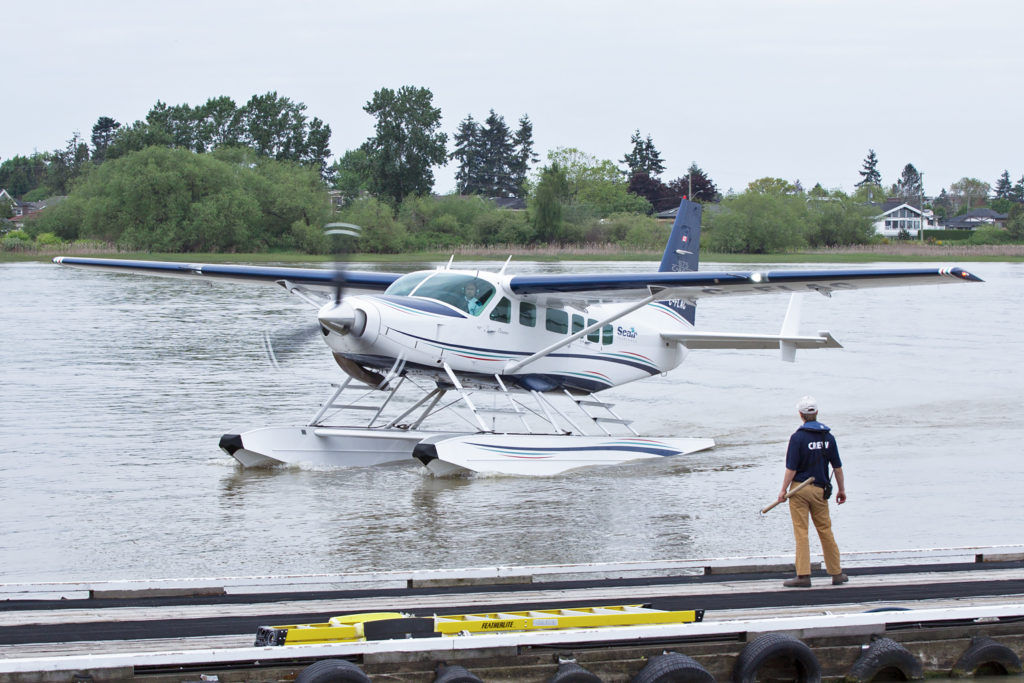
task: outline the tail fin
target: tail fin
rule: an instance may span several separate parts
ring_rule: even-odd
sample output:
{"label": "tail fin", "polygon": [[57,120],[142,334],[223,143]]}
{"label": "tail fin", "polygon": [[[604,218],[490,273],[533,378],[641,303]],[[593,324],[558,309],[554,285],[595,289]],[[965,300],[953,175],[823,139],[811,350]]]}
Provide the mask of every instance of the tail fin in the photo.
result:
{"label": "tail fin", "polygon": [[[677,211],[676,216],[658,272],[678,272],[697,271],[699,264],[699,247],[701,227],[702,206],[698,203],[683,199]],[[660,302],[676,311],[693,325],[695,318],[695,303],[678,300]]]}

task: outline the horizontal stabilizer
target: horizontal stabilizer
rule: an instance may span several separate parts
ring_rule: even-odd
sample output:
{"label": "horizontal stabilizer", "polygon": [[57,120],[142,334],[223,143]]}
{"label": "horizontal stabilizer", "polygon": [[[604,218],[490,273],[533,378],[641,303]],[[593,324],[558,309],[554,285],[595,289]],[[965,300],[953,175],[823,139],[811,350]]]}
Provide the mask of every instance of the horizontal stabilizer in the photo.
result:
{"label": "horizontal stabilizer", "polygon": [[798,349],[811,348],[842,348],[841,344],[827,331],[820,331],[817,336],[790,336],[763,334],[741,334],[689,331],[681,332],[665,332],[661,335],[664,340],[678,342],[689,349],[781,349],[783,345]]}

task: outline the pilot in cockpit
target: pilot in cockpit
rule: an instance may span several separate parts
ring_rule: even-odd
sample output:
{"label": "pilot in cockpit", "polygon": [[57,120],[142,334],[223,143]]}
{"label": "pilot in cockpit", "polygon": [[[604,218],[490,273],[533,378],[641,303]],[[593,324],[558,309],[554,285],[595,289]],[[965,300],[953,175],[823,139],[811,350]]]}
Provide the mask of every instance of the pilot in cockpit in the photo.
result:
{"label": "pilot in cockpit", "polygon": [[483,305],[477,297],[477,287],[476,283],[471,281],[465,285],[463,294],[464,296],[464,302],[462,308],[472,315],[477,315],[481,312]]}

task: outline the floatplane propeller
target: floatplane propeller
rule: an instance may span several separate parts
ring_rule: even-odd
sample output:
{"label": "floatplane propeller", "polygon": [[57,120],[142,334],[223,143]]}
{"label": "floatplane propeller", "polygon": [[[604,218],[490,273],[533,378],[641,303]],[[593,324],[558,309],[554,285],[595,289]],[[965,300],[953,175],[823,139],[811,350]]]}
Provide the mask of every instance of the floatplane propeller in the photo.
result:
{"label": "floatplane propeller", "polygon": [[[874,287],[973,282],[981,280],[961,268],[822,269],[767,271],[698,271],[701,205],[684,200],[680,205],[658,271],[634,273],[509,274],[507,262],[498,272],[456,269],[452,265],[404,274],[348,270],[342,265],[348,244],[360,229],[352,224],[328,224],[326,233],[338,241],[332,269],[193,264],[58,257],[58,264],[113,271],[279,285],[317,309],[318,330],[346,376],[308,425],[264,428],[222,437],[221,446],[244,466],[301,462],[332,465],[364,465],[418,459],[436,474],[476,471],[529,475],[555,474],[579,467],[686,454],[714,446],[712,439],[699,437],[643,438],[597,394],[605,390],[676,368],[690,351],[701,349],[777,349],[785,361],[794,361],[797,349],[841,348],[829,332],[806,335],[799,333],[799,294],[825,294]],[[702,297],[791,294],[791,304],[778,334],[717,332],[695,328],[696,305]],[[359,422],[338,415],[362,415]]]}

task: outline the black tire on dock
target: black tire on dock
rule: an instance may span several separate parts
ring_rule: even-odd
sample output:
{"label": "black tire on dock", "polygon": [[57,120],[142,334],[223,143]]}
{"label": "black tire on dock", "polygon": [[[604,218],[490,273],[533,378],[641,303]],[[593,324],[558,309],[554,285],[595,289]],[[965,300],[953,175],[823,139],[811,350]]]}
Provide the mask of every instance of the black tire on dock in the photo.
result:
{"label": "black tire on dock", "polygon": [[557,671],[548,681],[548,683],[602,683],[601,678],[574,662],[562,662]]}
{"label": "black tire on dock", "polygon": [[982,636],[972,638],[970,646],[956,662],[951,671],[951,676],[956,677],[970,676],[980,672],[987,674],[1018,674],[1022,672],[1022,664],[1020,658],[1008,647],[990,638]]}
{"label": "black tire on dock", "polygon": [[696,661],[689,656],[673,652],[667,652],[664,654],[650,658],[647,664],[635,677],[631,679],[631,683],[715,683],[714,677]]}
{"label": "black tire on dock", "polygon": [[318,661],[303,669],[295,679],[295,683],[370,683],[370,678],[357,666],[351,662],[335,659],[327,659]]}
{"label": "black tire on dock", "polygon": [[853,665],[845,678],[848,683],[866,683],[873,680],[882,672],[896,670],[901,674],[904,680],[918,680],[924,678],[922,665],[912,653],[899,643],[889,638],[877,638],[867,647]]}
{"label": "black tire on dock", "polygon": [[769,633],[759,637],[747,645],[736,659],[731,679],[735,683],[753,683],[758,680],[759,670],[767,663],[776,664],[779,660],[791,669],[791,673],[786,675],[799,683],[821,683],[821,671],[819,662],[811,649],[801,641],[789,635],[777,633]]}
{"label": "black tire on dock", "polygon": [[463,667],[458,665],[442,665],[438,667],[437,674],[433,683],[482,683],[481,679],[476,676]]}

